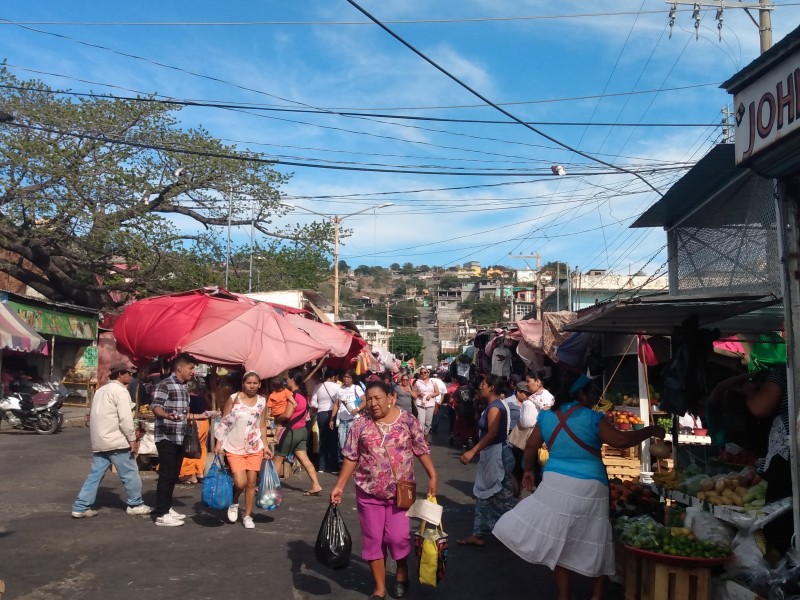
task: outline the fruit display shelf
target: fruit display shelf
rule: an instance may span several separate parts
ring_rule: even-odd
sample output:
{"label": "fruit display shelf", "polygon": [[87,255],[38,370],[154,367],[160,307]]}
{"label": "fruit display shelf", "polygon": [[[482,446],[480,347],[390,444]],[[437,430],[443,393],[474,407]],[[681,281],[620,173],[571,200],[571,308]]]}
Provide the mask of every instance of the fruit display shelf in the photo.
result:
{"label": "fruit display shelf", "polygon": [[674,501],[683,505],[697,507],[706,508],[717,518],[727,523],[739,526],[746,522],[754,520],[757,516],[756,513],[747,512],[741,507],[726,505],[713,505],[686,494],[678,490],[671,490],[654,486],[658,493],[662,498]]}
{"label": "fruit display shelf", "polygon": [[[705,445],[711,445],[711,440],[710,436],[701,436],[686,434],[678,434],[678,444]],[[672,434],[666,433],[664,440],[672,442]]]}

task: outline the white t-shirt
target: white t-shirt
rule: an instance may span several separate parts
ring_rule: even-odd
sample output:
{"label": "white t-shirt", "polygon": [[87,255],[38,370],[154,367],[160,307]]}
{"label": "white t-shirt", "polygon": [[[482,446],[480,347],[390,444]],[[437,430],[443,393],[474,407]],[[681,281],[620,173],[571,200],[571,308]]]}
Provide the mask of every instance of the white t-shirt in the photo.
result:
{"label": "white t-shirt", "polygon": [[324,412],[331,411],[338,392],[341,386],[337,382],[329,381],[320,384],[316,387],[311,397],[310,406],[320,412]]}
{"label": "white t-shirt", "polygon": [[447,387],[445,383],[440,379],[435,377],[431,377],[430,379],[436,385],[440,395],[436,399],[436,404],[441,404],[444,398],[447,393]]}
{"label": "white t-shirt", "polygon": [[511,373],[512,360],[511,349],[500,343],[494,350],[492,354],[492,365],[491,374],[496,376],[509,377]]}
{"label": "white t-shirt", "polygon": [[340,421],[349,421],[358,417],[358,412],[354,415],[350,413],[358,406],[358,400],[362,395],[361,389],[355,385],[350,386],[341,386],[337,392],[336,396],[339,402],[339,408],[337,416]]}

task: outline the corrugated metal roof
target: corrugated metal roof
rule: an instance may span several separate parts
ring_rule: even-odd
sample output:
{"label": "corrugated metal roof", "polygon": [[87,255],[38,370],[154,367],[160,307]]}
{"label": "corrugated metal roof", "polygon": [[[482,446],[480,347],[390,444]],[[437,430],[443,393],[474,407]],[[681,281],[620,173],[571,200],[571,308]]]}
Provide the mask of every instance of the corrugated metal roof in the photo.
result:
{"label": "corrugated metal roof", "polygon": [[[769,311],[754,312],[780,303],[780,299],[772,295],[733,295],[708,297],[690,296],[654,296],[614,302],[597,308],[590,313],[564,326],[563,330],[585,332],[669,335],[688,318],[696,318],[700,327],[719,328],[725,333],[736,333],[746,331],[766,331],[779,329],[783,319],[783,314]],[[754,318],[748,319],[738,318],[750,312]]]}
{"label": "corrugated metal roof", "polygon": [[702,205],[714,196],[728,188],[736,181],[745,180],[756,175],[749,171],[736,166],[734,144],[720,144],[714,147],[659,200],[639,217],[631,226],[632,228],[645,227],[670,227],[677,223],[684,216]]}

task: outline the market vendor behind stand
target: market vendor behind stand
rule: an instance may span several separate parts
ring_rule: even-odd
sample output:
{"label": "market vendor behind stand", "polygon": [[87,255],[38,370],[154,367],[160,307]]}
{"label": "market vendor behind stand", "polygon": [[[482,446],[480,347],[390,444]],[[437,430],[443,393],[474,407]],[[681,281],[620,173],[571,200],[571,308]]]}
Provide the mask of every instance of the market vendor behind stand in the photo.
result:
{"label": "market vendor behind stand", "polygon": [[[759,469],[759,474],[768,482],[765,502],[769,504],[792,495],[791,469],[790,465],[788,393],[787,380],[787,368],[783,366],[775,366],[766,371],[766,377],[761,377],[755,373],[745,373],[724,380],[717,385],[711,396],[712,405],[717,404],[721,398],[738,389],[744,394],[747,409],[755,419],[765,420],[770,423],[763,465]],[[768,542],[782,554],[789,549],[794,531],[791,512],[777,518],[765,526],[763,531]],[[758,446],[763,444],[763,440],[755,439],[754,444]]]}

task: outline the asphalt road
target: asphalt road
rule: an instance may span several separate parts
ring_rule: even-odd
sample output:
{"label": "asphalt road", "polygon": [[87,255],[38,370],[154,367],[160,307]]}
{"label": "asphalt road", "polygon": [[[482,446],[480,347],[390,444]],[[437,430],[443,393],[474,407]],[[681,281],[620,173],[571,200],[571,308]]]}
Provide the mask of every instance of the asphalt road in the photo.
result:
{"label": "asphalt road", "polygon": [[428,324],[429,320],[435,319],[435,313],[431,307],[420,307],[420,317],[418,321],[418,332],[423,338],[424,343],[423,348],[423,364],[434,365],[438,364],[438,359],[439,347],[438,338],[435,334],[438,329],[433,325]]}
{"label": "asphalt road", "polygon": [[[0,577],[6,584],[5,600],[106,599],[256,599],[270,598],[299,600],[320,597],[363,600],[371,591],[368,566],[360,557],[360,535],[351,485],[341,508],[353,538],[353,555],[348,569],[332,572],[314,559],[314,542],[328,502],[327,497],[303,498],[300,491],[309,485],[304,474],[284,483],[284,504],[275,512],[257,511],[255,531],[225,522],[222,515],[201,505],[199,486],[181,486],[175,490],[175,509],[191,515],[183,528],[158,528],[149,518],[125,515],[124,490],[116,475],[109,473],[101,486],[96,506],[101,513],[92,519],[73,519],[70,515],[71,504],[90,467],[88,429],[73,427],[51,436],[0,430]],[[445,508],[443,524],[451,539],[447,575],[437,589],[413,584],[407,597],[413,599],[521,598],[556,598],[549,569],[525,563],[492,538],[485,548],[460,547],[454,541],[471,531],[474,465],[464,466],[457,461],[458,451],[448,448],[446,434],[441,434],[432,452],[440,479],[440,502]],[[155,473],[142,473],[145,501],[152,505],[155,500]],[[575,598],[589,598],[586,581],[577,577]],[[421,467],[417,469],[419,491],[425,490],[428,481]],[[331,490],[335,477],[322,473],[321,482],[326,491]],[[607,597],[622,598],[615,585]]]}

